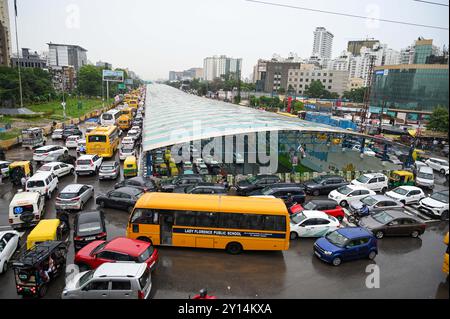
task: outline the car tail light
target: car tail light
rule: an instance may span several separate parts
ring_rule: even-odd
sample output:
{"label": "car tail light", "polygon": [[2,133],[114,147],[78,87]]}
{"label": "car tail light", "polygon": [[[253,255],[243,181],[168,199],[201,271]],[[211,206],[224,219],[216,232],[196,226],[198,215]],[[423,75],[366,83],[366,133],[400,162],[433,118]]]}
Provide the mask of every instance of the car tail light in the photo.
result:
{"label": "car tail light", "polygon": [[95,237],[98,239],[102,238],[107,236],[107,233],[105,232],[103,232],[99,234]]}
{"label": "car tail light", "polygon": [[139,290],[138,293],[138,299],[144,299],[145,297],[144,291]]}
{"label": "car tail light", "polygon": [[77,197],[70,199],[70,201],[76,201],[80,200],[80,197]]}
{"label": "car tail light", "polygon": [[83,238],[78,236],[74,237],[75,242],[76,241],[80,241],[84,239]]}

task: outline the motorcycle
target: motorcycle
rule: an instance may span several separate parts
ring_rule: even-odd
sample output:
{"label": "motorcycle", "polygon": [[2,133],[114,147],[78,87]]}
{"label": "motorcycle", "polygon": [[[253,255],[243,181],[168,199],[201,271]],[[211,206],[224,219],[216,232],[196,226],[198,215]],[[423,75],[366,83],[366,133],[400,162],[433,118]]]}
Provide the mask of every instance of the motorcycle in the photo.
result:
{"label": "motorcycle", "polygon": [[196,300],[208,300],[219,299],[215,296],[212,296],[208,295],[208,293],[206,289],[201,289],[203,290],[200,290],[199,294],[196,295],[191,299]]}
{"label": "motorcycle", "polygon": [[371,215],[368,209],[363,207],[363,208],[360,209],[356,211],[348,217],[348,222],[353,224],[358,225],[361,218]]}

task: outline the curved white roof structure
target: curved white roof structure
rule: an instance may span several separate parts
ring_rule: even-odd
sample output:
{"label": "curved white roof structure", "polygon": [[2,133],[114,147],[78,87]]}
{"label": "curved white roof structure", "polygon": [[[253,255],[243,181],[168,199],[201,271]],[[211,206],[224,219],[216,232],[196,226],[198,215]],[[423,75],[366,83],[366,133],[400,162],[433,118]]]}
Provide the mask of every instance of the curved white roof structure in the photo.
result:
{"label": "curved white roof structure", "polygon": [[216,137],[268,131],[296,131],[330,133],[340,133],[361,135],[358,133],[326,125],[315,123],[255,109],[191,95],[166,85],[156,84],[149,84],[147,88],[146,103],[146,110],[144,123],[143,148],[144,152],[167,146]]}

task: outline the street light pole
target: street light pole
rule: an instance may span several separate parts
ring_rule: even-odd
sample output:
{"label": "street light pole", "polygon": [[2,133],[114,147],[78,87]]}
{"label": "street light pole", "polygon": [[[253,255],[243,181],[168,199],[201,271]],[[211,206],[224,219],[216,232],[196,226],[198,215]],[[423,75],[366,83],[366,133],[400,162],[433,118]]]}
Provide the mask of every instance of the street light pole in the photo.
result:
{"label": "street light pole", "polygon": [[14,1],[15,11],[15,27],[16,41],[17,51],[18,65],[17,63],[18,69],[19,84],[20,100],[20,105],[22,109],[23,107],[23,93],[21,77],[21,69],[20,62],[19,45],[18,35],[17,20],[17,6],[16,1]]}

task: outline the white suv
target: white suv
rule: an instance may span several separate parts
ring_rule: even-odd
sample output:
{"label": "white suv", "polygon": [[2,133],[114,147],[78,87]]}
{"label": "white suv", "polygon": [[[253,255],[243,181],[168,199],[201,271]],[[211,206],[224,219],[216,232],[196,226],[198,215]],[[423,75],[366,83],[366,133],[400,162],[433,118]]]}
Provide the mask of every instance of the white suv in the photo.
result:
{"label": "white suv", "polygon": [[81,175],[86,174],[90,175],[93,174],[97,174],[103,161],[103,158],[98,156],[99,155],[84,155],[79,157],[76,163],[76,166],[75,171],[77,175]]}
{"label": "white suv", "polygon": [[26,192],[34,191],[32,192],[38,192],[43,195],[50,199],[55,190],[57,190],[58,186],[58,178],[51,172],[38,172],[31,177],[31,178],[27,180],[26,185]]}
{"label": "white suv", "polygon": [[383,174],[379,173],[375,173],[371,174],[364,174],[359,177],[351,182],[352,185],[361,186],[362,186],[370,190],[377,191],[384,193],[388,188],[388,177]]}
{"label": "white suv", "polygon": [[146,263],[120,262],[115,263],[105,263],[99,266],[97,269],[79,273],[72,279],[68,281],[62,293],[62,299],[148,299],[152,288],[151,273]]}
{"label": "white suv", "polygon": [[33,160],[37,162],[50,162],[57,161],[57,160],[59,156],[64,154],[68,154],[68,150],[66,147],[54,145],[48,145],[43,147],[42,147],[35,150],[33,154]]}
{"label": "white suv", "polygon": [[351,203],[359,200],[370,195],[376,195],[375,191],[370,190],[363,186],[350,185],[346,185],[339,188],[330,192],[328,198],[335,201],[342,207],[347,207]]}
{"label": "white suv", "polygon": [[432,195],[421,200],[420,201],[419,211],[439,217],[443,220],[449,220],[449,192],[447,189],[446,191],[438,192],[433,193]]}
{"label": "white suv", "polygon": [[440,173],[444,175],[445,173],[449,168],[449,162],[445,160],[434,158],[429,158],[425,163],[430,167],[435,170],[439,171]]}

